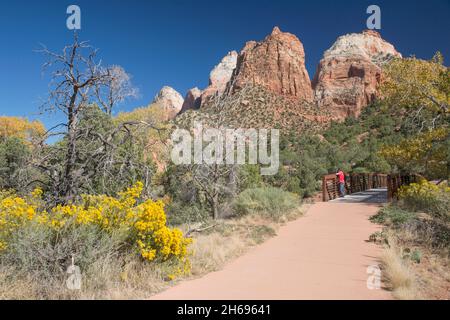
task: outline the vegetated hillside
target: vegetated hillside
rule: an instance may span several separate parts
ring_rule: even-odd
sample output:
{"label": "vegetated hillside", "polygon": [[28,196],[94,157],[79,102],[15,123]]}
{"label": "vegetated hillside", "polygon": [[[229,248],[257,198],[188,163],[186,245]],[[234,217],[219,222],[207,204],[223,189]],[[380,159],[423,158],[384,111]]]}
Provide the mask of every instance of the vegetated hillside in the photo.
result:
{"label": "vegetated hillside", "polygon": [[223,98],[223,102],[218,103],[214,100],[210,102],[199,110],[190,110],[180,115],[174,120],[174,124],[183,127],[191,127],[194,121],[203,121],[207,123],[213,123],[223,127],[238,128],[265,128],[269,129],[274,128],[280,129],[284,133],[293,131],[301,134],[307,131],[319,132],[327,126],[330,120],[329,113],[325,109],[317,107],[312,103],[275,94],[261,86],[252,86],[243,89],[234,93],[231,97]]}

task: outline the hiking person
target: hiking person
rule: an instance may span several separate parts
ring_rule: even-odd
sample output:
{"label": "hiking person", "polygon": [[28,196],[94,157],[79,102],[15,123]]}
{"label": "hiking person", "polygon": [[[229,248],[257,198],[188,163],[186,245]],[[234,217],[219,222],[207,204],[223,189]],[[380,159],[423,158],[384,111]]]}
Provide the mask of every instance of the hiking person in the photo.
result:
{"label": "hiking person", "polygon": [[340,197],[345,197],[345,176],[342,170],[340,169],[338,169],[336,173],[336,175],[338,178],[339,187],[339,191]]}

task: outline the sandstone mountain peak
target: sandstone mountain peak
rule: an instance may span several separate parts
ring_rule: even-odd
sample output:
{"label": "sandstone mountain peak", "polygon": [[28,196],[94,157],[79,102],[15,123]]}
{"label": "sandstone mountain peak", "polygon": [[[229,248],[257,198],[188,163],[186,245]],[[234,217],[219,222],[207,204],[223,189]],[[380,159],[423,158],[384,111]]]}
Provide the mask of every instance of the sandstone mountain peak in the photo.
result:
{"label": "sandstone mountain peak", "polygon": [[183,97],[173,88],[168,86],[164,86],[154,98],[153,103],[159,104],[167,113],[168,118],[173,118],[176,114],[180,112],[184,101]]}
{"label": "sandstone mountain peak", "polygon": [[275,35],[280,34],[282,33],[279,27],[278,26],[274,26],[273,30],[272,31],[271,35]]}
{"label": "sandstone mountain peak", "polygon": [[380,38],[381,38],[381,37],[380,33],[374,30],[368,29],[365,30],[364,29],[362,33],[365,34]]}
{"label": "sandstone mountain peak", "polygon": [[310,79],[305,66],[305,55],[303,46],[300,40],[294,35],[286,32],[282,32],[278,27],[275,27],[270,35],[260,42],[252,41],[247,42],[239,55],[236,68],[233,74],[232,82],[233,90],[239,89],[248,84],[262,86],[275,93],[300,99],[308,100],[312,100],[313,94]]}
{"label": "sandstone mountain peak", "polygon": [[214,67],[210,74],[209,81],[209,86],[203,91],[201,99],[201,104],[203,104],[211,97],[215,95],[222,95],[226,88],[229,82],[236,67],[238,57],[238,53],[235,51],[231,51],[224,57],[222,59],[220,63]]}
{"label": "sandstone mountain peak", "polygon": [[219,87],[224,87],[230,79],[233,72],[236,67],[237,60],[238,54],[236,51],[231,51],[223,58],[219,64],[214,67],[210,74],[209,83],[211,85],[215,85]]}
{"label": "sandstone mountain peak", "polygon": [[381,80],[381,66],[394,57],[401,57],[401,54],[396,51],[393,45],[382,39],[378,32],[371,30],[367,30],[360,33],[354,33],[345,35],[338,38],[331,48],[325,52],[323,58],[320,62],[315,76],[312,82],[313,87],[315,91],[315,100],[320,107],[324,107],[329,109],[336,119],[342,119],[349,116],[359,116],[363,107],[374,101],[378,93],[377,88]]}
{"label": "sandstone mountain peak", "polygon": [[392,57],[402,57],[396,50],[393,45],[382,39],[378,32],[371,30],[366,30],[361,33],[353,33],[341,36],[337,40],[330,49],[327,50],[324,54],[324,58],[335,56],[362,56],[367,59],[373,60],[373,63],[380,64]]}
{"label": "sandstone mountain peak", "polygon": [[180,113],[182,113],[188,110],[195,110],[200,108],[201,104],[201,98],[202,92],[199,88],[195,87],[188,91],[184,100]]}

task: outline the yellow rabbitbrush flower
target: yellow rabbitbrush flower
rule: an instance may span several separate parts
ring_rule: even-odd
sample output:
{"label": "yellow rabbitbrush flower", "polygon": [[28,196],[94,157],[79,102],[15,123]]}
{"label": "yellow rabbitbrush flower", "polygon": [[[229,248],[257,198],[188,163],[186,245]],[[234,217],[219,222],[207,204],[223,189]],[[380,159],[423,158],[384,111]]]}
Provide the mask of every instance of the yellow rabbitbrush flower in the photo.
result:
{"label": "yellow rabbitbrush flower", "polygon": [[23,225],[38,218],[42,213],[38,211],[38,207],[35,202],[29,203],[24,199],[15,195],[14,193],[10,192],[9,193],[1,192],[7,196],[0,200],[0,241],[2,244],[0,247],[0,251],[4,251],[7,246],[7,240],[14,231],[18,230]]}
{"label": "yellow rabbitbrush flower", "polygon": [[38,199],[40,200],[43,194],[43,190],[40,188],[36,188],[31,194],[34,199]]}
{"label": "yellow rabbitbrush flower", "polygon": [[[148,201],[138,206],[136,210],[136,221],[134,225],[139,241],[141,253],[142,256],[150,261],[156,258],[159,258],[164,261],[171,258],[184,258],[187,254],[187,247],[193,240],[184,237],[180,229],[171,229],[166,226],[166,216],[164,212],[164,204],[161,200],[156,202]],[[151,250],[157,250],[154,252]]]}
{"label": "yellow rabbitbrush flower", "polygon": [[420,182],[401,187],[398,192],[399,199],[414,209],[430,213],[434,216],[446,220],[450,220],[450,187],[445,184],[437,185],[426,180],[422,179]]}
{"label": "yellow rabbitbrush flower", "polygon": [[424,179],[423,179],[418,183],[413,183],[407,186],[401,187],[398,192],[399,199],[405,199],[411,197],[416,197],[424,199],[432,200],[436,198],[440,194],[444,194],[448,197],[450,197],[450,187],[443,185],[440,186],[432,183]]}
{"label": "yellow rabbitbrush flower", "polygon": [[167,227],[163,201],[148,200],[138,205],[138,200],[142,193],[143,184],[139,182],[135,185],[120,193],[117,198],[104,195],[83,195],[80,202],[55,206],[47,211],[42,209],[41,199],[43,192],[39,188],[32,192],[31,196],[25,199],[12,194],[3,192],[5,198],[0,198],[0,250],[7,250],[7,241],[11,234],[31,222],[46,226],[52,230],[57,231],[64,227],[75,228],[82,225],[90,225],[98,227],[103,232],[110,233],[117,229],[124,230],[127,234],[126,241],[128,245],[134,246],[142,258],[147,261],[166,261],[172,259],[182,265],[175,274],[188,273],[190,264],[188,257],[188,247],[192,240],[183,236],[181,230]]}

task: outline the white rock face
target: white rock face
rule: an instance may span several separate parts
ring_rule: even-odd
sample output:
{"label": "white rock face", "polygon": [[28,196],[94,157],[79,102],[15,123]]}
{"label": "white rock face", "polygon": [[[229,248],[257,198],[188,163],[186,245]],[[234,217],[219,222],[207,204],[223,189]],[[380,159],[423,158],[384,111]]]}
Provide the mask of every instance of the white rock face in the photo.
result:
{"label": "white rock face", "polygon": [[235,51],[231,51],[224,57],[218,65],[216,65],[210,73],[209,82],[209,86],[203,91],[202,96],[202,104],[210,97],[216,94],[221,95],[226,89],[227,85],[230,80],[235,69],[237,64],[238,53]]}
{"label": "white rock face", "polygon": [[382,39],[379,33],[375,31],[367,30],[360,33],[354,33],[345,35],[338,38],[331,48],[324,52],[324,59],[328,59],[336,57],[350,57],[354,58],[358,56],[362,56],[365,59],[379,65],[393,57],[401,57],[401,53],[397,52],[393,45]]}
{"label": "white rock face", "polygon": [[167,112],[169,118],[173,118],[177,114],[179,113],[182,107],[184,100],[182,96],[174,89],[168,86],[164,86],[160,91],[154,98],[153,103],[156,103],[163,107]]}
{"label": "white rock face", "polygon": [[216,87],[219,91],[224,89],[226,85],[231,78],[233,72],[236,67],[238,54],[236,51],[231,51],[223,58],[219,64],[214,67],[210,74],[209,84]]}

